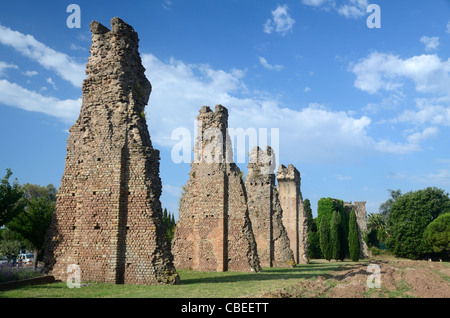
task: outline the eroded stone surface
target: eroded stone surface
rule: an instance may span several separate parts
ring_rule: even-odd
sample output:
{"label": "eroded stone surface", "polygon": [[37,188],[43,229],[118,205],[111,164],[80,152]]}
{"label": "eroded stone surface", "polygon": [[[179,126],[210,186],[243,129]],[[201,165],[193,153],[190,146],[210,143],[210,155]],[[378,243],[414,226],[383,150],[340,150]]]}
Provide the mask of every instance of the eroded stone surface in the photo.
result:
{"label": "eroded stone surface", "polygon": [[283,212],[283,223],[287,231],[290,240],[291,248],[294,254],[295,260],[298,264],[305,264],[309,262],[308,251],[308,229],[307,218],[304,206],[301,190],[300,191],[301,183],[300,173],[293,165],[289,164],[288,167],[280,164],[277,174],[279,196]]}
{"label": "eroded stone surface", "polygon": [[191,170],[180,205],[179,216],[172,245],[172,250],[176,267],[205,271],[260,271],[260,264],[247,207],[247,198],[241,171],[232,161],[232,150],[227,131],[228,121],[228,111],[224,106],[216,105],[214,112],[207,106],[202,107],[198,116],[198,132],[194,152],[195,159],[191,166]]}
{"label": "eroded stone surface", "polygon": [[266,147],[265,151],[256,146],[250,154],[248,169],[248,173],[245,182],[248,200],[248,207],[253,231],[257,245],[259,259],[262,267],[285,267],[295,265],[294,255],[291,249],[289,239],[285,228],[282,221],[283,212],[281,206],[278,195],[278,191],[276,187],[274,170],[275,164],[275,155],[270,147]]}
{"label": "eroded stone surface", "polygon": [[67,144],[66,165],[59,190],[53,221],[47,236],[46,266],[57,279],[66,280],[68,264],[80,265],[82,281],[91,281],[140,284],[177,283],[179,279],[173,264],[173,259],[163,225],[160,199],[161,191],[161,181],[159,175],[159,151],[152,147],[144,112],[152,87],[145,75],[138,49],[138,36],[131,26],[118,18],[112,18],[110,30],[96,21],[91,23],[92,41],[91,54],[86,67],[87,76],[82,85],[83,100],[79,118],[71,128]]}

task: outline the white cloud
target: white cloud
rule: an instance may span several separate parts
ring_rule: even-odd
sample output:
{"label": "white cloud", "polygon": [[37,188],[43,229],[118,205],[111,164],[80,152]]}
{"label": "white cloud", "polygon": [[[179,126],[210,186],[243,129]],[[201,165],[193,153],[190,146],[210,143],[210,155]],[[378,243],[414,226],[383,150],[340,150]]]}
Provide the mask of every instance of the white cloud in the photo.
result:
{"label": "white cloud", "polygon": [[23,72],[24,75],[28,77],[32,77],[38,75],[38,72],[36,71],[27,71]]}
{"label": "white cloud", "polygon": [[428,51],[432,51],[437,49],[440,43],[439,41],[439,37],[434,37],[422,36],[420,40],[425,46],[425,50]]}
{"label": "white cloud", "polygon": [[449,20],[446,26],[446,32],[450,34],[450,22]]}
{"label": "white cloud", "polygon": [[[436,136],[438,132],[437,128],[431,127],[411,132],[405,136],[403,141],[399,142],[384,139],[376,140],[368,134],[372,121],[368,116],[357,117],[353,114],[342,111],[331,111],[319,104],[310,104],[295,110],[283,107],[277,99],[264,97],[259,93],[249,91],[243,80],[245,72],[234,69],[228,72],[214,69],[207,65],[199,64],[186,64],[181,61],[171,58],[166,64],[151,54],[142,54],[143,64],[147,70],[146,74],[153,86],[148,108],[149,127],[153,141],[162,147],[171,148],[176,142],[170,139],[173,130],[180,127],[187,128],[193,136],[196,130],[195,120],[202,105],[213,106],[220,103],[229,109],[229,128],[268,128],[278,128],[280,136],[280,156],[287,161],[295,161],[331,163],[335,162],[351,164],[362,159],[365,155],[376,152],[392,154],[408,154],[422,150],[421,143]],[[301,152],[292,145],[299,145],[309,151]]]}
{"label": "white cloud", "polygon": [[360,18],[366,15],[366,10],[368,5],[368,1],[366,0],[350,0],[348,3],[341,6],[337,8],[337,12],[341,15],[345,16],[347,18]]}
{"label": "white cloud", "polygon": [[64,53],[58,52],[38,41],[33,36],[23,34],[17,31],[14,31],[7,27],[0,25],[0,43],[4,45],[10,46],[23,55],[34,60],[47,69],[54,71],[62,78],[68,81],[77,87],[81,87],[83,79],[85,78],[85,65],[78,63],[72,58]]}
{"label": "white cloud", "polygon": [[450,96],[450,59],[443,61],[436,55],[423,55],[417,56],[407,59],[402,59],[396,55],[374,52],[367,57],[359,61],[355,64],[351,65],[351,70],[356,76],[355,87],[372,94],[382,90],[391,91],[401,88],[403,85],[402,79],[409,79],[414,81],[416,90],[423,93],[441,93]]}
{"label": "white cloud", "polygon": [[327,0],[302,0],[302,3],[310,6],[315,6],[315,7],[323,5]]}
{"label": "white cloud", "polygon": [[438,135],[438,129],[435,127],[429,127],[421,131],[412,133],[406,137],[407,142],[403,143],[399,142],[395,143],[389,140],[381,140],[375,144],[375,149],[381,152],[393,154],[410,154],[410,153],[422,151],[421,143],[429,139],[434,138]]}
{"label": "white cloud", "polygon": [[18,66],[17,65],[4,62],[0,61],[0,76],[3,76],[4,74],[4,70],[9,68],[10,69],[18,69]]}
{"label": "white cloud", "polygon": [[79,113],[81,105],[81,98],[74,100],[62,100],[52,97],[47,97],[33,91],[24,88],[17,84],[4,80],[0,80],[0,103],[10,106],[19,108],[28,111],[43,113],[61,119],[67,123],[73,123],[77,117]]}
{"label": "white cloud", "polygon": [[309,92],[310,90],[311,92],[311,88],[309,87],[305,87],[304,90],[305,93]]}
{"label": "white cloud", "polygon": [[163,5],[162,3],[162,7],[166,10],[169,10],[171,8],[172,2],[171,0],[164,0]]}
{"label": "white cloud", "polygon": [[285,67],[282,65],[273,65],[269,64],[265,58],[263,57],[259,57],[259,61],[261,65],[265,68],[271,70],[280,71]]}
{"label": "white cloud", "polygon": [[292,30],[294,23],[295,25],[295,20],[291,17],[288,11],[289,9],[287,5],[279,5],[275,10],[271,12],[272,14],[272,18],[268,19],[264,25],[264,32],[270,34],[275,31],[275,32],[279,33],[284,36],[285,35]]}
{"label": "white cloud", "polygon": [[395,121],[400,122],[404,122],[411,123],[417,125],[421,125],[430,124],[435,125],[450,126],[450,106],[444,106],[444,103],[449,102],[444,99],[432,99],[420,98],[416,100],[416,110],[405,110],[397,117]]}
{"label": "white cloud", "polygon": [[57,90],[56,85],[51,77],[48,77],[46,80],[46,82],[50,84],[53,88],[54,89],[56,90],[56,88]]}
{"label": "white cloud", "polygon": [[366,15],[366,11],[369,4],[367,0],[350,0],[344,1],[340,0],[339,2],[334,0],[302,0],[302,3],[306,5],[322,9],[328,11],[334,11],[343,16],[347,18],[351,18],[355,19],[360,18]]}

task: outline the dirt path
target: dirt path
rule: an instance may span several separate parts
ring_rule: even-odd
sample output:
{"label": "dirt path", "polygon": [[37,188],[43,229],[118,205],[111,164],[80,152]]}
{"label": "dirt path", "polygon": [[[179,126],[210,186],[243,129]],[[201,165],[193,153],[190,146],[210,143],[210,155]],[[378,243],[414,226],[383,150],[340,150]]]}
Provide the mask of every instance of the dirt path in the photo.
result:
{"label": "dirt path", "polygon": [[[314,279],[302,280],[297,284],[288,289],[280,290],[263,295],[265,297],[288,298],[314,298],[318,297],[335,298],[361,298],[384,297],[407,297],[430,298],[450,298],[450,264],[448,263],[402,260],[392,260],[388,261],[372,261],[371,263],[380,267],[373,267],[379,270],[379,289],[376,285],[372,288],[368,288],[368,277],[375,278],[376,272],[368,272],[367,264],[360,264],[348,266],[338,271],[334,271],[327,275],[321,275]],[[370,281],[375,284],[375,280]]]}

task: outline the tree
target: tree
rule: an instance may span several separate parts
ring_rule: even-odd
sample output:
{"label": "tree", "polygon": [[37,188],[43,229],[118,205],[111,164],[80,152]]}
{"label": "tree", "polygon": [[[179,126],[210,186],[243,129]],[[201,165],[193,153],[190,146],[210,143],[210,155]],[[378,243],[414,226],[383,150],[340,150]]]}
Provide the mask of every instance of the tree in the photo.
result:
{"label": "tree", "polygon": [[396,190],[393,190],[389,189],[386,191],[388,191],[391,197],[392,198],[390,198],[379,206],[379,211],[380,215],[387,219],[390,213],[392,205],[397,199],[399,197],[402,195],[400,189]]}
{"label": "tree", "polygon": [[443,254],[444,258],[449,258],[450,254],[450,213],[446,213],[439,216],[428,225],[424,232],[424,238],[426,243],[430,245],[435,253]]}
{"label": "tree", "polygon": [[172,240],[174,236],[176,223],[175,222],[174,215],[169,212],[168,212],[166,208],[164,208],[163,213],[163,224],[165,225],[166,229],[167,238],[168,238],[170,242]]}
{"label": "tree", "polygon": [[368,243],[373,246],[379,246],[379,244],[384,242],[387,236],[386,231],[386,220],[384,216],[379,213],[370,213],[368,216],[367,221],[368,239]]}
{"label": "tree", "polygon": [[322,219],[325,218],[327,219],[328,226],[329,225],[331,221],[331,217],[332,213],[336,210],[336,205],[335,200],[332,200],[334,199],[327,197],[329,198],[321,198],[318,202],[318,214],[317,219],[318,217],[319,233],[322,222]]}
{"label": "tree", "polygon": [[8,262],[19,254],[21,249],[23,249],[24,245],[23,241],[18,234],[14,232],[7,228],[2,228],[4,229],[0,229],[0,256],[7,256]]}
{"label": "tree", "polygon": [[336,211],[333,211],[331,219],[330,230],[330,239],[332,254],[332,258],[336,260],[343,260],[342,254],[343,255],[342,251],[343,247],[341,247],[342,242],[341,233],[342,232],[341,221],[340,213]]}
{"label": "tree", "polygon": [[320,227],[319,229],[320,233],[320,247],[323,255],[326,260],[331,260],[332,256],[332,247],[330,243],[330,227],[328,221],[326,217],[322,217]]}
{"label": "tree", "polygon": [[23,210],[24,206],[23,201],[21,201],[23,194],[22,190],[16,178],[12,186],[10,186],[9,179],[12,174],[11,169],[6,169],[7,171],[6,176],[2,180],[0,184],[0,227],[6,224]]}
{"label": "tree", "polygon": [[312,259],[319,259],[323,258],[323,257],[320,246],[320,236],[318,230],[317,222],[317,218],[314,218],[312,222],[308,232],[308,238],[309,242],[308,249],[308,256]]}
{"label": "tree", "polygon": [[442,190],[435,187],[429,187],[422,190],[409,192],[397,198],[392,205],[387,226],[389,236],[386,240],[387,245],[394,255],[414,259],[418,259],[434,251],[424,238],[424,232],[429,224],[440,215],[446,213],[450,212],[450,200],[449,195]]}
{"label": "tree", "polygon": [[350,258],[354,261],[358,261],[360,257],[360,244],[358,231],[358,227],[357,223],[356,214],[354,210],[352,210],[350,214],[349,223],[349,234],[348,238],[349,246],[349,250]]}
{"label": "tree", "polygon": [[23,187],[25,207],[21,213],[20,213],[6,225],[8,228],[20,234],[22,237],[30,242],[33,247],[35,268],[37,267],[37,262],[44,247],[46,233],[51,223],[52,218],[56,203],[54,200],[56,199],[52,192],[54,187],[49,186],[43,187],[38,191],[39,186],[27,184]]}

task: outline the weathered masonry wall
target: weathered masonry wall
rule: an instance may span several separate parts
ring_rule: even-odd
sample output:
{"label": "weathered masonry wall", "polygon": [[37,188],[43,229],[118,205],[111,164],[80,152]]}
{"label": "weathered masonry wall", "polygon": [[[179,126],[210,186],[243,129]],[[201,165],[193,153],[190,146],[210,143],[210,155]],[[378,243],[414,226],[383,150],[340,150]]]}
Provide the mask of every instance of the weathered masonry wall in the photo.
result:
{"label": "weathered masonry wall", "polygon": [[275,184],[275,176],[274,172],[275,162],[275,155],[270,147],[266,147],[265,151],[256,146],[252,151],[250,155],[248,167],[248,173],[245,181],[245,185],[247,193],[249,214],[255,239],[257,244],[258,256],[263,267],[286,267],[295,264],[293,251],[292,252],[288,235],[282,221],[283,212],[281,206],[278,195],[278,191]]}
{"label": "weathered masonry wall", "polygon": [[151,85],[145,76],[138,49],[138,36],[131,26],[118,18],[112,18],[110,30],[94,20],[90,25],[92,34],[91,56],[86,67],[87,76],[82,85],[83,100],[79,118],[71,128],[67,144],[66,164],[59,191],[53,221],[47,236],[46,266],[57,279],[66,280],[68,264],[80,265],[82,281],[140,284],[177,283],[179,279],[173,264],[173,259],[163,223],[160,199],[161,191],[161,181],[159,175],[159,151],[152,147],[144,112],[151,90]]}
{"label": "weathered masonry wall", "polygon": [[280,165],[277,174],[278,187],[279,197],[283,211],[283,217],[282,221],[286,229],[289,238],[292,251],[293,251],[296,263],[301,264],[305,264],[309,262],[308,251],[308,228],[306,214],[303,202],[302,194],[300,189],[301,183],[300,173],[293,165],[289,164],[287,168],[283,165]]}
{"label": "weathered masonry wall", "polygon": [[355,212],[357,221],[359,238],[360,244],[360,258],[369,258],[369,250],[367,245],[365,241],[364,242],[364,237],[367,232],[367,219],[366,206],[365,208],[366,202],[364,201],[357,201],[352,204],[350,203],[344,202],[344,206],[347,209],[348,213],[353,209]]}
{"label": "weathered masonry wall", "polygon": [[185,188],[185,192],[181,199],[179,214],[175,235],[172,244],[172,250],[176,267],[205,271],[260,271],[260,264],[256,248],[256,244],[248,214],[246,193],[240,170],[232,161],[232,153],[231,144],[226,130],[228,123],[228,112],[226,108],[220,105],[216,105],[214,113],[208,106],[203,106],[198,116],[198,133],[194,151],[195,159],[191,166],[190,176]]}

